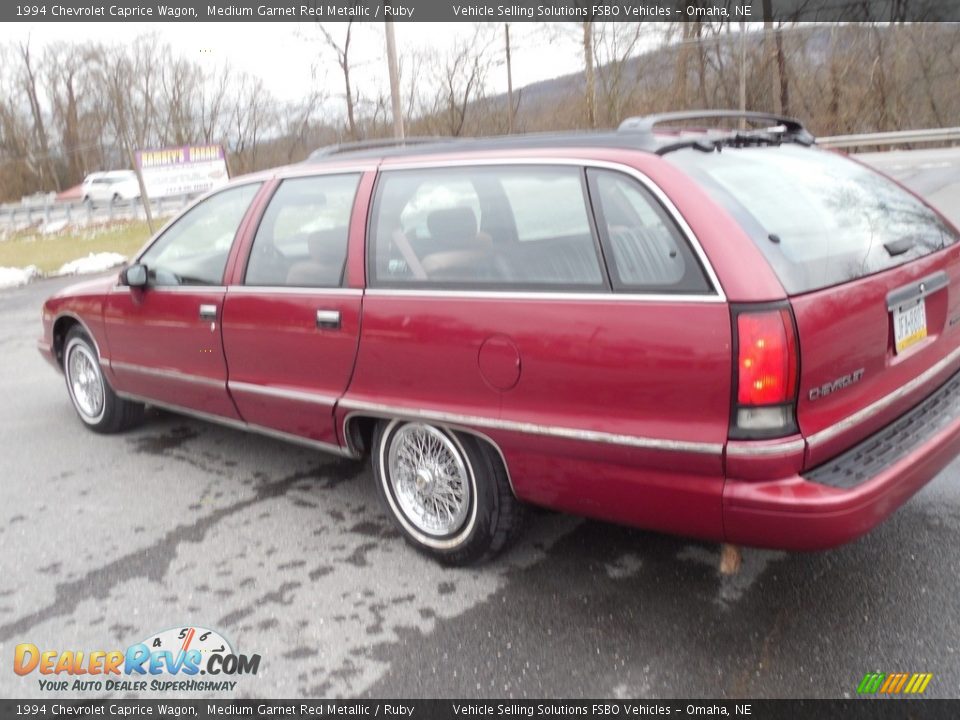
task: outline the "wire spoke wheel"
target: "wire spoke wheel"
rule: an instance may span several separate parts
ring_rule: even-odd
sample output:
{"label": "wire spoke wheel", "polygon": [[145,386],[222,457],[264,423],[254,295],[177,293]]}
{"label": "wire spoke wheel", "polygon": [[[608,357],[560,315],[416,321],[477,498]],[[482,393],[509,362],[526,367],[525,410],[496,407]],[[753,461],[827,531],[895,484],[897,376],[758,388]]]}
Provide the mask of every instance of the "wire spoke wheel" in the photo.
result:
{"label": "wire spoke wheel", "polygon": [[103,378],[97,361],[83,343],[75,343],[70,346],[66,363],[66,369],[71,396],[77,409],[82,415],[91,420],[95,420],[103,414],[105,398]]}
{"label": "wire spoke wheel", "polygon": [[470,476],[464,456],[455,443],[437,428],[421,423],[409,423],[399,428],[391,437],[387,451],[388,474],[392,492],[402,513],[417,530],[430,536],[441,537],[452,535],[462,527],[470,511],[472,501]]}

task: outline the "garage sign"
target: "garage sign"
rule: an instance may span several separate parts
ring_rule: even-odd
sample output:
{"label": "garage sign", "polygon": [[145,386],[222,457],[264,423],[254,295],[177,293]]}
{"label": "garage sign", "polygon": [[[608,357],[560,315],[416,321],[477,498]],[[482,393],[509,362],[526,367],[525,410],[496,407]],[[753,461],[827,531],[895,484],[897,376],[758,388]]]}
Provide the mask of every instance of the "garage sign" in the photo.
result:
{"label": "garage sign", "polygon": [[225,184],[229,178],[224,150],[221,145],[186,145],[182,146],[157,149],[141,150],[136,153],[136,160],[142,176],[148,197],[153,198],[206,192]]}

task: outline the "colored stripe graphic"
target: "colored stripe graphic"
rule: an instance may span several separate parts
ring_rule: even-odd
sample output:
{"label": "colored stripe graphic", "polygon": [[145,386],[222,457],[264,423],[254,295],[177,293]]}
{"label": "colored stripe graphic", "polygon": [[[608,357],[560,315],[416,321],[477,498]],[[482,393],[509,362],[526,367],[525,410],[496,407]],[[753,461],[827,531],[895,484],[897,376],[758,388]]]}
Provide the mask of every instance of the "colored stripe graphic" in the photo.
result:
{"label": "colored stripe graphic", "polygon": [[866,673],[857,688],[857,694],[923,694],[933,677],[932,673]]}

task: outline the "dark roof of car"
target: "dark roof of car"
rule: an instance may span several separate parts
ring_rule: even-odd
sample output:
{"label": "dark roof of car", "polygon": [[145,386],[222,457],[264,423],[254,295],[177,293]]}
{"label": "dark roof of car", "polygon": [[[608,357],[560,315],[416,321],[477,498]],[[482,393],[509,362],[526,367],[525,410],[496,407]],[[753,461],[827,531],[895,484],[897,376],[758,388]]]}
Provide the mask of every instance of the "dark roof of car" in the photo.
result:
{"label": "dark roof of car", "polygon": [[[711,110],[679,112],[628,118],[615,130],[537,133],[477,138],[443,137],[413,137],[401,139],[377,139],[327,146],[314,151],[305,162],[314,163],[332,160],[362,158],[375,159],[420,155],[483,151],[597,147],[635,150],[662,154],[680,147],[696,146],[706,149],[703,145],[725,139],[747,137],[734,130],[718,133],[715,129],[703,126],[692,128],[688,126],[690,120],[741,120],[752,125],[765,124],[766,128],[754,128],[752,132],[777,133],[776,140],[813,144],[813,137],[796,119],[765,113]],[[655,128],[671,122],[675,127]]]}

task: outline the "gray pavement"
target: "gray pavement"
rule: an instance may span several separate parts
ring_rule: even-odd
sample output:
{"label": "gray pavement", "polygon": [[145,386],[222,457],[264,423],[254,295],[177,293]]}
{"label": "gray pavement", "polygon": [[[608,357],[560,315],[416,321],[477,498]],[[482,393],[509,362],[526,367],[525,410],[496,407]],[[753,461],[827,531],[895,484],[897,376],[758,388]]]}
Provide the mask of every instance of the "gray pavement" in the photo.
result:
{"label": "gray pavement", "polygon": [[960,227],[960,147],[952,148],[929,148],[913,150],[898,150],[883,152],[862,153],[855,156],[881,171],[894,177],[935,206],[955,225]]}
{"label": "gray pavement", "polygon": [[804,555],[747,550],[739,576],[718,576],[718,547],[545,512],[533,513],[518,546],[494,563],[463,570],[443,569],[408,549],[381,512],[367,467],[279,442],[156,411],[142,428],[120,436],[98,436],[86,430],[73,413],[61,378],[35,352],[41,300],[70,281],[58,278],[0,295],[0,697],[78,696],[40,691],[36,673],[23,679],[10,669],[15,645],[28,642],[47,649],[118,650],[166,628],[195,625],[217,629],[241,652],[263,656],[259,675],[239,678],[236,691],[221,697],[683,697],[848,697],[866,672],[934,672],[927,696],[960,697],[960,462],[952,465],[881,527],[861,541],[831,552]]}

